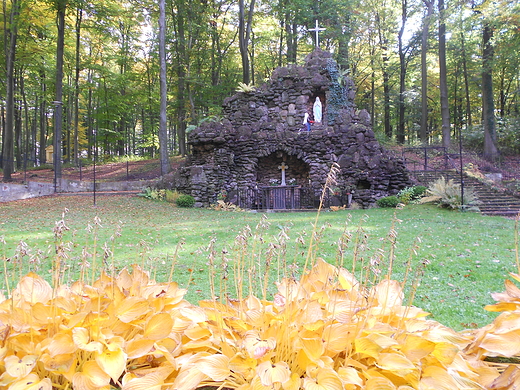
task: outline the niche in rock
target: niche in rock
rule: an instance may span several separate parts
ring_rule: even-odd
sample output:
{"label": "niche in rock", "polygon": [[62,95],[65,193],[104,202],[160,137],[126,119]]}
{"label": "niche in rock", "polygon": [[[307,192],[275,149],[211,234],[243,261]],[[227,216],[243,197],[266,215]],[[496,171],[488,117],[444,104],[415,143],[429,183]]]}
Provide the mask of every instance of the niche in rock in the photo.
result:
{"label": "niche in rock", "polygon": [[304,185],[309,183],[309,174],[310,170],[309,165],[295,156],[289,155],[284,152],[279,151],[258,159],[257,174],[257,181],[259,186],[264,186],[281,185],[282,181],[282,163],[284,168],[286,185]]}
{"label": "niche in rock", "polygon": [[316,121],[316,119],[314,113],[314,105],[316,101],[316,98],[319,98],[322,108],[321,107],[322,114],[321,124],[326,124],[326,111],[327,113],[326,107],[327,103],[326,100],[326,96],[325,92],[319,90],[315,90],[311,95],[307,105],[307,112],[309,113],[311,121]]}
{"label": "niche in rock", "polygon": [[367,180],[362,179],[357,182],[356,188],[360,190],[366,190],[371,189],[371,183]]}

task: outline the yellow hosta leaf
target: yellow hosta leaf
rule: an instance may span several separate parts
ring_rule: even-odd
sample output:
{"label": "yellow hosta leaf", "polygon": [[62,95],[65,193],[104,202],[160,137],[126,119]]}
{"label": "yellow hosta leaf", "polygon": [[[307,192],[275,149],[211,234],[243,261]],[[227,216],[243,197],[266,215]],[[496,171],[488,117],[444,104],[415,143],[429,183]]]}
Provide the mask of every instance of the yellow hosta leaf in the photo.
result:
{"label": "yellow hosta leaf", "polygon": [[173,325],[173,320],[171,315],[166,313],[158,313],[150,318],[150,319],[145,326],[144,333],[144,337],[150,339],[155,340],[159,340],[168,336],[172,329]]}
{"label": "yellow hosta leaf", "polygon": [[441,342],[436,344],[432,355],[436,357],[439,361],[447,366],[451,364],[457,355],[460,351],[456,345],[449,343],[445,342]]}
{"label": "yellow hosta leaf", "polygon": [[500,375],[499,377],[494,380],[489,388],[492,389],[510,389],[515,390],[520,388],[520,369],[515,365],[509,365]]}
{"label": "yellow hosta leaf", "polygon": [[246,357],[241,354],[237,354],[231,358],[229,364],[229,369],[245,377],[249,377],[249,375],[257,365],[257,359]]}
{"label": "yellow hosta leaf", "polygon": [[359,371],[352,367],[340,367],[338,370],[338,374],[342,380],[345,384],[355,385],[361,387],[363,386],[363,379],[359,376]]}
{"label": "yellow hosta leaf", "polygon": [[289,380],[291,376],[291,372],[287,363],[282,361],[274,364],[270,360],[262,363],[257,366],[256,370],[257,374],[261,381],[262,385],[266,386],[270,386],[276,383],[283,383]]}
{"label": "yellow hosta leaf", "polygon": [[376,361],[376,366],[384,370],[392,372],[392,374],[403,377],[411,373],[416,369],[415,365],[411,362],[404,356],[396,352],[397,353],[380,353],[380,354]]}
{"label": "yellow hosta leaf", "polygon": [[231,375],[231,372],[229,368],[229,364],[230,360],[227,356],[220,354],[216,354],[206,357],[202,357],[196,364],[197,369],[209,377],[213,380],[218,382],[223,381]]}
{"label": "yellow hosta leaf", "polygon": [[458,388],[457,384],[451,376],[447,372],[444,368],[436,366],[429,365],[423,368],[422,376],[420,382],[421,389],[442,390],[453,390]]}
{"label": "yellow hosta leaf", "polygon": [[200,371],[195,367],[190,367],[181,371],[172,384],[171,388],[177,390],[194,390],[199,386],[201,382],[208,379],[206,375]]}
{"label": "yellow hosta leaf", "polygon": [[22,378],[28,375],[32,370],[35,366],[38,359],[38,357],[33,355],[29,355],[25,356],[21,359],[14,355],[9,355],[4,360],[5,370],[7,374],[14,378]]}
{"label": "yellow hosta leaf", "polygon": [[508,357],[512,357],[518,355],[520,352],[520,331],[517,330],[512,332],[499,334],[494,334],[490,333],[486,334],[481,343],[480,347],[487,351],[486,355],[498,355]]}
{"label": "yellow hosta leaf", "polygon": [[99,366],[95,361],[88,361],[83,364],[82,372],[76,372],[73,377],[73,383],[74,389],[83,390],[98,390],[101,388],[109,388],[110,376],[103,370]]}
{"label": "yellow hosta leaf", "polygon": [[401,306],[404,296],[401,285],[400,283],[394,280],[384,279],[374,288],[374,298],[376,299],[379,306],[386,307]]}
{"label": "yellow hosta leaf", "polygon": [[517,305],[517,303],[513,303],[499,302],[499,303],[491,305],[487,305],[483,308],[486,310],[492,312],[515,311],[514,310],[520,305],[520,301]]}
{"label": "yellow hosta leaf", "polygon": [[503,334],[508,333],[514,331],[518,331],[520,328],[520,312],[508,312],[500,314],[493,322],[494,327],[493,332],[495,334]]}
{"label": "yellow hosta leaf", "polygon": [[71,333],[61,333],[57,333],[52,339],[47,348],[48,353],[52,356],[60,355],[65,354],[71,354],[73,353],[78,349],[74,343],[73,338]]}
{"label": "yellow hosta leaf", "polygon": [[299,390],[301,386],[302,382],[302,380],[299,375],[300,374],[294,373],[292,373],[288,381],[282,383],[282,388],[285,390]]}
{"label": "yellow hosta leaf", "polygon": [[116,306],[115,311],[118,319],[124,323],[129,323],[137,319],[146,314],[149,310],[149,302],[141,298],[137,297],[130,297],[123,300],[120,304]]}
{"label": "yellow hosta leaf", "polygon": [[322,337],[325,342],[325,349],[333,353],[339,353],[349,348],[354,341],[356,336],[356,328],[355,324],[350,324],[336,323],[328,326],[324,329]]}
{"label": "yellow hosta leaf", "polygon": [[327,368],[319,369],[314,378],[309,377],[305,377],[303,381],[303,389],[308,390],[343,390],[343,385],[341,379],[335,371]]}
{"label": "yellow hosta leaf", "polygon": [[168,367],[158,367],[152,372],[140,377],[133,375],[126,374],[123,379],[123,385],[122,390],[160,390],[163,388],[165,379],[173,372],[172,368]]}
{"label": "yellow hosta leaf", "polygon": [[125,369],[126,368],[127,354],[121,350],[114,351],[106,350],[100,354],[96,354],[96,361],[102,370],[108,374],[114,381],[117,381]]}
{"label": "yellow hosta leaf", "polygon": [[51,324],[55,322],[59,312],[56,307],[51,306],[40,302],[36,302],[32,307],[31,313],[32,321],[33,321],[41,326],[45,324]]}
{"label": "yellow hosta leaf", "polygon": [[324,343],[321,337],[318,335],[314,338],[301,338],[300,341],[302,345],[303,349],[311,361],[315,361],[319,359],[324,353],[325,349]]}
{"label": "yellow hosta leaf", "polygon": [[401,350],[408,359],[413,362],[418,362],[424,357],[430,354],[435,348],[435,343],[418,336],[412,335],[406,335],[403,344],[402,342]]}
{"label": "yellow hosta leaf", "polygon": [[90,341],[89,333],[87,329],[79,327],[77,327],[72,330],[72,338],[76,346],[80,349],[91,352],[96,352],[101,353],[103,349],[102,344],[98,341]]}
{"label": "yellow hosta leaf", "polygon": [[135,359],[143,356],[147,354],[151,351],[154,346],[154,340],[144,339],[135,339],[128,342],[126,346],[125,351],[128,355],[128,359]]}
{"label": "yellow hosta leaf", "polygon": [[205,339],[211,336],[211,332],[205,327],[198,325],[197,325],[189,329],[186,329],[184,333],[185,335],[186,336],[192,340],[196,340]]}
{"label": "yellow hosta leaf", "polygon": [[48,354],[43,354],[40,359],[43,364],[45,369],[56,374],[63,374],[66,378],[71,379],[75,371],[75,363],[74,354],[66,354],[51,356]]}
{"label": "yellow hosta leaf", "polygon": [[182,348],[181,337],[177,335],[175,339],[173,338],[167,338],[160,340],[158,340],[155,344],[156,351],[155,354],[159,355],[159,351],[164,357],[171,365],[175,370],[177,367],[177,362],[176,357],[180,352]]}
{"label": "yellow hosta leaf", "polygon": [[21,380],[20,380],[13,383],[9,386],[9,390],[52,390],[52,383],[50,379],[46,378],[41,380],[34,372]]}
{"label": "yellow hosta leaf", "polygon": [[298,321],[302,323],[314,323],[319,321],[323,319],[324,315],[323,314],[322,305],[316,301],[312,301],[307,303],[304,307],[300,307],[300,313],[298,317]]}
{"label": "yellow hosta leaf", "polygon": [[36,302],[47,303],[52,298],[53,290],[49,283],[35,273],[30,273],[22,278],[15,289],[12,294],[12,298],[14,302],[22,300],[35,304]]}
{"label": "yellow hosta leaf", "polygon": [[520,300],[520,288],[519,288],[511,281],[506,279],[505,282],[506,293],[512,298],[517,299],[515,300]]}
{"label": "yellow hosta leaf", "polygon": [[385,349],[389,348],[398,344],[398,342],[392,338],[380,333],[376,332],[367,335],[367,338],[373,341],[383,349]]}
{"label": "yellow hosta leaf", "polygon": [[355,348],[355,352],[363,355],[367,355],[371,357],[378,358],[379,353],[382,349],[378,344],[366,337],[361,338],[357,338],[354,342]]}
{"label": "yellow hosta leaf", "polygon": [[[251,384],[249,388],[249,390],[279,390],[282,386],[281,382],[277,382],[269,386],[267,386],[263,385],[261,380],[258,376],[254,376],[252,380],[251,379]],[[246,390],[249,387],[245,387]]]}
{"label": "yellow hosta leaf", "polygon": [[365,390],[395,390],[397,389],[395,385],[388,379],[384,377],[378,376],[374,377],[372,377],[367,380]]}

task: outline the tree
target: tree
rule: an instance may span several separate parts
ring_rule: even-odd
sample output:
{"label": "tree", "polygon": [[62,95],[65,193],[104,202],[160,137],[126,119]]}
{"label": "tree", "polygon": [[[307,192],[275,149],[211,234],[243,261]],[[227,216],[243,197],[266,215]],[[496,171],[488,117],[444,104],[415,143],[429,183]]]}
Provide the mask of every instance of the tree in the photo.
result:
{"label": "tree", "polygon": [[445,15],[444,0],[438,0],[439,20],[439,68],[440,74],[439,78],[440,96],[441,109],[442,127],[442,143],[445,148],[449,148],[451,141],[450,139],[451,135],[450,114],[448,96],[447,74],[446,57],[446,32]]}
{"label": "tree", "polygon": [[498,156],[498,150],[496,146],[496,127],[495,108],[493,90],[493,62],[494,50],[492,42],[493,32],[493,26],[485,20],[482,33],[482,44],[483,48],[482,57],[482,110],[484,134],[484,158],[490,161],[495,161]]}
{"label": "tree", "polygon": [[54,159],[55,181],[55,186],[60,186],[60,181],[62,177],[62,147],[63,105],[63,70],[65,38],[65,15],[67,3],[67,0],[57,0],[56,4],[57,8],[57,22],[58,32],[56,54],[56,94],[55,101],[54,124]]}
{"label": "tree", "polygon": [[242,80],[244,84],[251,84],[251,73],[249,55],[249,44],[251,37],[253,13],[254,13],[255,0],[250,0],[247,12],[246,12],[244,0],[239,0],[239,21],[238,19],[239,27],[239,33],[238,35],[239,47],[242,65]]}
{"label": "tree", "polygon": [[9,31],[6,31],[7,38],[6,41],[6,84],[7,88],[6,93],[6,117],[4,134],[2,146],[3,146],[3,159],[2,163],[3,171],[3,181],[9,181],[13,180],[11,176],[14,171],[14,133],[15,111],[15,98],[14,94],[15,88],[15,76],[14,72],[18,32],[18,26],[20,11],[20,5],[18,0],[13,0],[11,4],[11,9],[9,19]]}
{"label": "tree", "polygon": [[423,20],[421,44],[421,113],[420,136],[421,141],[426,144],[428,141],[428,72],[427,63],[428,41],[430,20],[433,13],[434,0],[422,0],[426,8]]}
{"label": "tree", "polygon": [[160,69],[160,111],[159,134],[160,161],[161,175],[166,175],[169,171],[168,147],[167,128],[167,115],[166,111],[167,107],[167,96],[166,63],[166,47],[165,43],[166,25],[165,0],[159,0],[159,47]]}

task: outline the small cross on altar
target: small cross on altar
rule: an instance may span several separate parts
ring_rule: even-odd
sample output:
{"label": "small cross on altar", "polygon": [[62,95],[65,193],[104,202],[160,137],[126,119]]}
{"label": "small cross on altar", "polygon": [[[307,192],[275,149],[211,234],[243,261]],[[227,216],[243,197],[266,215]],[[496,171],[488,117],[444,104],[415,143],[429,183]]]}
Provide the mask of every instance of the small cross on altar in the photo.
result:
{"label": "small cross on altar", "polygon": [[282,162],[282,164],[278,166],[278,169],[281,169],[282,174],[281,183],[282,186],[286,186],[285,170],[289,167],[284,163],[286,162]]}
{"label": "small cross on altar", "polygon": [[319,46],[319,40],[318,35],[320,31],[323,31],[327,29],[318,27],[318,20],[316,20],[315,23],[315,28],[311,29],[308,29],[308,31],[315,32],[316,47],[318,48]]}

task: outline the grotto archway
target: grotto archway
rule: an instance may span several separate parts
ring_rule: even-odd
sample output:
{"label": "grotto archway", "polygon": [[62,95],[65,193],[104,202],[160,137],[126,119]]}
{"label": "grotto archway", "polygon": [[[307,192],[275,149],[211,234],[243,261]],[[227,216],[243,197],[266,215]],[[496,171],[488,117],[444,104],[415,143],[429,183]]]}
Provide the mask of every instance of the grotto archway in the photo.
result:
{"label": "grotto archway", "polygon": [[308,185],[310,177],[310,166],[296,156],[290,155],[282,151],[276,151],[264,157],[260,157],[258,161],[256,174],[258,186],[273,186],[282,185],[282,164],[284,164],[283,168],[285,172],[285,185],[296,185],[303,186]]}

